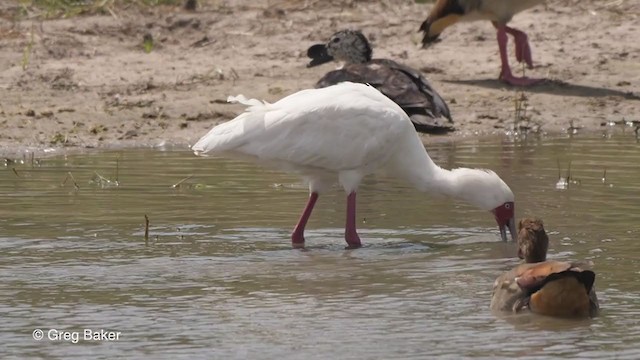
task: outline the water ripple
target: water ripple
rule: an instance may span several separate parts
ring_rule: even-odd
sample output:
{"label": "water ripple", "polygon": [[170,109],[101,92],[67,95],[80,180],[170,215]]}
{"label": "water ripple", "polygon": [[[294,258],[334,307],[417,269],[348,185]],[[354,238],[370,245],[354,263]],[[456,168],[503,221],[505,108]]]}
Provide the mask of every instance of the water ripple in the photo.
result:
{"label": "water ripple", "polygon": [[[123,151],[44,159],[39,167],[16,165],[18,176],[8,167],[0,170],[0,264],[0,312],[3,316],[0,355],[3,359],[42,358],[272,359],[499,358],[545,359],[552,358],[598,359],[602,358],[639,359],[640,324],[640,294],[636,280],[640,266],[638,184],[637,143],[631,138],[558,138],[522,140],[494,139],[431,146],[429,152],[443,166],[484,166],[495,170],[515,189],[518,214],[542,216],[551,238],[550,258],[564,260],[591,260],[598,275],[596,285],[603,309],[600,317],[586,321],[571,321],[532,316],[496,316],[487,309],[494,278],[518,263],[513,245],[501,243],[491,215],[464,204],[419,194],[398,181],[381,176],[366,178],[359,195],[359,227],[365,246],[357,251],[343,250],[344,195],[339,188],[321,197],[306,233],[308,251],[291,251],[288,235],[307,198],[306,187],[293,176],[265,170],[251,164],[221,159],[200,159],[185,151]],[[123,332],[120,342],[36,342],[30,335],[35,328],[76,331],[104,329]],[[570,160],[573,181],[566,190],[556,190],[559,161],[564,177]],[[150,218],[149,247],[144,243],[144,214]],[[112,182],[96,182],[96,172]],[[71,171],[79,189],[65,177]]]}

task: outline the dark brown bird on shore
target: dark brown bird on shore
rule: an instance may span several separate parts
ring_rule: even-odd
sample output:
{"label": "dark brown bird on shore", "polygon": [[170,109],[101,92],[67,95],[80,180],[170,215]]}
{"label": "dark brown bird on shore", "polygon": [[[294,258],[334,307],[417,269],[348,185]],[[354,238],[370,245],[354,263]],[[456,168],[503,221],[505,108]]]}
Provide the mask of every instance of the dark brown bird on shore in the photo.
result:
{"label": "dark brown bird on shore", "polygon": [[518,255],[527,262],[520,265],[497,278],[494,284],[491,306],[492,310],[502,311],[519,312],[526,309],[538,314],[558,317],[579,318],[593,317],[598,314],[599,306],[594,286],[595,275],[593,271],[580,269],[579,264],[545,259],[549,241],[541,220],[528,218],[520,220],[518,238]]}
{"label": "dark brown bird on shore", "polygon": [[345,63],[342,68],[329,72],[317,82],[316,88],[325,87],[346,81],[370,84],[399,105],[409,116],[417,131],[429,133],[442,133],[453,131],[452,120],[448,106],[444,100],[420,72],[409,67],[387,59],[372,59],[372,49],[366,37],[360,31],[344,30],[334,34],[326,44],[318,44],[311,46],[308,50],[308,57],[312,59],[307,67],[311,67],[335,60]]}
{"label": "dark brown bird on shore", "polygon": [[544,2],[546,0],[437,0],[426,20],[421,24],[420,31],[425,32],[422,42],[424,48],[437,41],[443,30],[457,22],[462,21],[489,20],[497,30],[497,39],[499,47],[501,63],[501,72],[499,78],[509,84],[519,86],[528,86],[538,83],[545,79],[537,79],[514,76],[509,65],[507,50],[508,33],[514,37],[516,56],[517,62],[525,62],[529,68],[533,67],[531,51],[527,35],[520,30],[507,26],[514,15]]}

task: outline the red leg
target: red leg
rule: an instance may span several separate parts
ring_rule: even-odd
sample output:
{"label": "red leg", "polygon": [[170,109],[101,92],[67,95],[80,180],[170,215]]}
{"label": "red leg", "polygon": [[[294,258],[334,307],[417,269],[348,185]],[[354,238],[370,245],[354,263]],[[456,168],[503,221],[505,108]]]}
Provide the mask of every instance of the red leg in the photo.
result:
{"label": "red leg", "polygon": [[511,85],[518,86],[528,86],[533,85],[540,82],[545,79],[535,79],[524,77],[515,77],[512,73],[509,64],[507,52],[507,45],[508,39],[506,31],[506,26],[502,25],[497,25],[497,39],[499,47],[501,62],[501,70],[500,79]]}
{"label": "red leg", "polygon": [[347,249],[353,249],[361,247],[361,241],[357,233],[356,228],[356,194],[357,193],[353,192],[348,195],[347,200],[347,211],[346,218],[345,235],[345,239],[348,245]]}
{"label": "red leg", "polygon": [[312,212],[314,206],[318,198],[318,193],[312,192],[309,197],[308,201],[298,222],[294,229],[291,237],[292,243],[293,248],[303,248],[305,243],[304,234],[304,230],[306,226],[308,220]]}
{"label": "red leg", "polygon": [[525,62],[529,68],[533,68],[532,56],[527,34],[519,30],[506,26],[505,27],[505,31],[510,34],[514,37],[515,46],[516,50],[516,58],[518,62]]}

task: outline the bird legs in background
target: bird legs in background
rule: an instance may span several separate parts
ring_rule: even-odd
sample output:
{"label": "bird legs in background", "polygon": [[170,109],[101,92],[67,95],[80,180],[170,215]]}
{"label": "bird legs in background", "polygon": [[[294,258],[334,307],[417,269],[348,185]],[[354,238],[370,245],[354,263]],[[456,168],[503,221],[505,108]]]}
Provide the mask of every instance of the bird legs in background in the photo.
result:
{"label": "bird legs in background", "polygon": [[507,49],[508,38],[507,33],[512,35],[514,38],[516,54],[516,58],[518,62],[525,62],[530,69],[533,66],[532,57],[527,35],[522,31],[494,22],[492,23],[497,30],[497,39],[499,47],[501,62],[501,68],[500,79],[511,85],[518,86],[530,86],[545,80],[525,77],[515,77],[512,73],[509,63]]}
{"label": "bird legs in background", "polygon": [[[345,239],[348,245],[346,249],[353,249],[361,247],[361,242],[356,230],[356,192],[351,192],[347,198],[347,208],[345,232]],[[292,233],[292,248],[304,248],[305,239],[304,238],[304,230],[313,209],[318,198],[318,192],[312,192],[300,218]]]}

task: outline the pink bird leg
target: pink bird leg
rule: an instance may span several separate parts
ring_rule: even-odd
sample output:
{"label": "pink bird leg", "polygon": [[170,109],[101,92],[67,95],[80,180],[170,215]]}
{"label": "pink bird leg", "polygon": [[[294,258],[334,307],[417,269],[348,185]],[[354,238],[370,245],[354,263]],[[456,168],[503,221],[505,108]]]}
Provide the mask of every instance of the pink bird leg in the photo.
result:
{"label": "pink bird leg", "polygon": [[304,238],[304,232],[306,225],[318,198],[318,193],[312,192],[297,224],[295,227],[291,236],[293,248],[304,248],[305,239]]}
{"label": "pink bird leg", "polygon": [[514,38],[516,54],[516,58],[518,62],[525,62],[528,68],[533,68],[532,56],[527,34],[517,29],[505,26],[505,31],[509,34],[511,34]]}
{"label": "pink bird leg", "polygon": [[539,83],[545,79],[539,79],[524,77],[515,77],[512,73],[509,64],[507,50],[507,45],[508,39],[506,27],[505,25],[497,25],[497,40],[498,42],[501,60],[501,68],[500,79],[511,85],[516,86],[530,86]]}
{"label": "pink bird leg", "polygon": [[345,228],[345,239],[348,245],[346,249],[355,249],[361,247],[361,241],[357,233],[356,228],[356,192],[352,192],[348,195],[347,200],[346,225]]}

